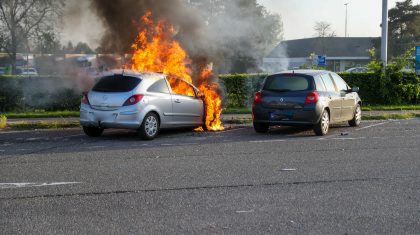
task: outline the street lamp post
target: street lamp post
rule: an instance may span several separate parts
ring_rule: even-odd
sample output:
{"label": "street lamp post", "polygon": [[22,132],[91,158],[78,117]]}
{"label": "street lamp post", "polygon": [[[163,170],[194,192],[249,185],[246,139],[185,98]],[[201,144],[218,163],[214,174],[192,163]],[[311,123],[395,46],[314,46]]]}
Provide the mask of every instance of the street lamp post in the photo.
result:
{"label": "street lamp post", "polygon": [[346,6],[345,21],[345,37],[348,37],[347,29],[348,19],[348,4],[350,3],[345,3],[344,5]]}
{"label": "street lamp post", "polygon": [[387,60],[388,40],[388,0],[383,0],[382,7],[382,27],[381,46],[381,59],[383,63],[384,67],[384,69],[387,64]]}

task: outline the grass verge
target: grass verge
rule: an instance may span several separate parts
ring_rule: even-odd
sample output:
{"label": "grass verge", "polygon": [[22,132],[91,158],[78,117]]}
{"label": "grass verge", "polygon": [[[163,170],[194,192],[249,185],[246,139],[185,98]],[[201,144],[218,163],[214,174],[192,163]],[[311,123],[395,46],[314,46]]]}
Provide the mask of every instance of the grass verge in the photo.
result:
{"label": "grass verge", "polygon": [[0,129],[4,129],[6,127],[7,123],[7,117],[3,115],[0,115]]}
{"label": "grass verge", "polygon": [[12,113],[5,113],[5,116],[9,118],[57,118],[64,117],[62,118],[69,117],[79,117],[80,114],[79,111],[54,111],[52,112],[32,112]]}
{"label": "grass verge", "polygon": [[400,114],[390,114],[374,115],[372,116],[368,115],[364,115],[362,118],[362,120],[380,120],[397,119],[408,119],[413,118],[420,117],[420,114],[418,113],[402,113]]}
{"label": "grass verge", "polygon": [[373,106],[367,105],[369,106],[362,106],[362,110],[365,111],[391,111],[408,110],[420,110],[420,105],[371,105]]}
{"label": "grass verge", "polygon": [[41,129],[59,129],[68,128],[79,127],[80,123],[79,122],[63,121],[40,121],[38,122],[22,121],[12,123],[7,126],[12,129],[24,130]]}

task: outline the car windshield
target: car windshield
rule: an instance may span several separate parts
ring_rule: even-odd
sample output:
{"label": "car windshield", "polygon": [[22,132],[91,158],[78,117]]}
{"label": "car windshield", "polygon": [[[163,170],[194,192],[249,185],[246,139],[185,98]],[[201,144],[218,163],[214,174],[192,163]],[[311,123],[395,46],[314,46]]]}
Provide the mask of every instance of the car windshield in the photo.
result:
{"label": "car windshield", "polygon": [[278,75],[274,75],[267,77],[266,82],[264,88],[266,90],[277,91],[281,92],[296,91],[305,91],[313,89],[312,84],[308,78],[304,76],[298,75],[287,75],[282,74]]}
{"label": "car windshield", "polygon": [[137,86],[140,84],[141,80],[138,78],[129,76],[117,75],[113,75],[109,76],[106,76],[101,78],[98,83],[94,86],[92,90],[94,91],[101,92],[127,92],[132,90]]}

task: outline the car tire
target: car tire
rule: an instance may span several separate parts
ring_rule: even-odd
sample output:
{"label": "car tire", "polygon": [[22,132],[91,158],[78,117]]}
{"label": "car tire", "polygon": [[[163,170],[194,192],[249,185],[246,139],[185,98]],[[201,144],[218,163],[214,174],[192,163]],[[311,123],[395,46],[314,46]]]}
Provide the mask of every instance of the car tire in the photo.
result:
{"label": "car tire", "polygon": [[253,126],[255,131],[258,133],[267,133],[269,129],[269,124],[267,123],[261,123],[253,122]]}
{"label": "car tire", "polygon": [[323,136],[327,134],[329,129],[330,119],[329,112],[326,110],[324,110],[321,116],[321,118],[319,122],[314,126],[314,130],[315,134],[319,136]]}
{"label": "car tire", "polygon": [[86,135],[90,137],[97,137],[101,136],[104,130],[103,128],[94,127],[90,126],[83,126],[83,130]]}
{"label": "car tire", "polygon": [[362,112],[360,104],[359,103],[356,107],[353,118],[352,120],[348,121],[349,125],[353,127],[356,127],[360,125],[362,118]]}
{"label": "car tire", "polygon": [[148,113],[145,117],[138,131],[139,136],[144,140],[152,140],[158,135],[159,131],[160,124],[158,116],[154,113]]}

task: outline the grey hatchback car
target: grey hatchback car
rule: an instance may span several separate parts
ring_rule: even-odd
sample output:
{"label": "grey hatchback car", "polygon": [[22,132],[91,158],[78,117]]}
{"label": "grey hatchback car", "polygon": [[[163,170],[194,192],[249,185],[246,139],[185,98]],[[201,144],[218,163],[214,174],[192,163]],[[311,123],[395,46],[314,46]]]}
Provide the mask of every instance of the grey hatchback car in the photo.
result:
{"label": "grey hatchback car", "polygon": [[322,136],[327,134],[331,123],[348,122],[350,126],[358,126],[361,121],[361,100],[358,94],[359,88],[357,87],[350,88],[347,84],[340,76],[333,72],[320,70],[297,70],[295,71],[287,71],[266,77],[261,90],[255,94],[252,111],[253,115],[253,125],[256,132],[264,133],[268,131],[270,126],[281,125],[292,126],[299,125],[312,126],[316,135]]}
{"label": "grey hatchback car", "polygon": [[[102,134],[104,129],[110,128],[129,129],[137,130],[140,137],[147,140],[155,138],[158,134],[161,128],[195,128],[204,125],[204,103],[201,94],[197,88],[181,79],[172,78],[169,80],[167,76],[157,73],[141,73],[125,70],[117,70],[103,76],[99,80],[89,92],[84,94],[82,100],[80,110],[80,122],[85,133],[89,136],[96,137]],[[170,86],[183,86],[183,92],[175,93],[176,87]]]}

